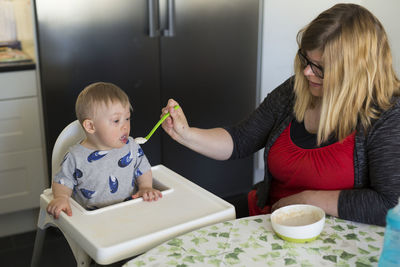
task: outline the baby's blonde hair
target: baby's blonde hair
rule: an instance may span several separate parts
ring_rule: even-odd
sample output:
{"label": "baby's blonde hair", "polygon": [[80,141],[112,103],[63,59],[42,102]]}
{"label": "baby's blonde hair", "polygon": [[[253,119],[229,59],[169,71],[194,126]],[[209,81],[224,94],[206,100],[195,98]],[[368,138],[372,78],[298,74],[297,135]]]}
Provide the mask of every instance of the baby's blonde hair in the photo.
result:
{"label": "baby's blonde hair", "polygon": [[132,110],[132,107],[130,103],[129,98],[125,92],[117,86],[111,83],[101,82],[97,82],[89,85],[82,90],[78,97],[76,101],[75,108],[76,116],[82,125],[84,120],[88,119],[92,119],[99,105],[104,104],[107,106],[114,103],[121,103],[122,106],[129,106],[130,110]]}
{"label": "baby's blonde hair", "polygon": [[[317,143],[321,144],[332,136],[342,140],[356,129],[358,122],[366,129],[371,125],[371,121],[379,116],[381,112],[392,106],[392,97],[400,95],[400,82],[396,75],[392,65],[392,57],[387,36],[383,27],[376,17],[363,7],[355,4],[337,4],[322,13],[298,33],[297,39],[301,52],[319,50],[323,53],[322,60],[324,68],[323,91],[320,121],[317,136]],[[315,106],[317,98],[310,93],[308,82],[303,73],[304,68],[296,55],[295,62],[295,88],[296,100],[294,110],[295,115],[298,121],[303,121],[306,110]]]}

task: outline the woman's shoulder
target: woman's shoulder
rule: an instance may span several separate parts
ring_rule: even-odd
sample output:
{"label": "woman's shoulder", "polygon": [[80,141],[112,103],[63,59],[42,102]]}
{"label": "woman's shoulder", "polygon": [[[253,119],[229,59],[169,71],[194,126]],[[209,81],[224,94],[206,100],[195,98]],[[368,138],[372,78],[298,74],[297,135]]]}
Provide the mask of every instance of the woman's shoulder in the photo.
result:
{"label": "woman's shoulder", "polygon": [[294,96],[294,86],[295,76],[291,76],[272,91],[270,94],[275,96],[276,97],[290,97]]}
{"label": "woman's shoulder", "polygon": [[386,120],[387,118],[392,117],[394,116],[399,122],[400,120],[400,116],[398,116],[400,112],[400,96],[396,96],[392,98],[392,106],[386,110],[382,112],[378,119],[376,120],[379,121]]}
{"label": "woman's shoulder", "polygon": [[400,96],[397,96],[393,97],[392,101],[393,105],[393,108],[399,112],[400,108]]}
{"label": "woman's shoulder", "polygon": [[291,111],[294,104],[295,95],[294,92],[294,76],[292,76],[285,81],[269,93],[265,98],[261,104],[261,108],[262,107],[275,109],[281,112],[286,109]]}
{"label": "woman's shoulder", "polygon": [[377,118],[372,121],[370,131],[369,129],[370,134],[377,134],[382,133],[380,134],[387,135],[390,131],[392,134],[396,133],[400,133],[400,96],[398,97],[393,97],[392,102],[392,106],[386,110],[382,111]]}

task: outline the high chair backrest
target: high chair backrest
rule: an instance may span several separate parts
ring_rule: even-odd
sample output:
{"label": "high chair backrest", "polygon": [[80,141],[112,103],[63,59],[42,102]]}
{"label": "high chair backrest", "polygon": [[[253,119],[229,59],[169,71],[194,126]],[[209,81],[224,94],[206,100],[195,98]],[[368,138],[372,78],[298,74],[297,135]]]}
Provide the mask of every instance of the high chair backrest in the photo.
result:
{"label": "high chair backrest", "polygon": [[52,157],[52,177],[54,177],[55,173],[58,169],[69,147],[77,143],[85,138],[85,134],[83,129],[81,125],[77,119],[65,127],[58,137],[53,148]]}

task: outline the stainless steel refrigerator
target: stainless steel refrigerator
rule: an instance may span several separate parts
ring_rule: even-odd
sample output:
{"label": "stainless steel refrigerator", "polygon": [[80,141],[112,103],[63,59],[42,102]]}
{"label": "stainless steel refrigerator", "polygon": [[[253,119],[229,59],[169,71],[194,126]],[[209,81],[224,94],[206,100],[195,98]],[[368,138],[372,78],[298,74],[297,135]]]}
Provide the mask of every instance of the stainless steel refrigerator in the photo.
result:
{"label": "stainless steel refrigerator", "polygon": [[[34,0],[35,7],[40,75],[43,102],[48,158],[50,162],[52,148],[59,133],[70,122],[75,120],[74,105],[77,95],[88,84],[98,81],[113,82],[127,92],[133,105],[131,136],[145,136],[159,119],[161,109],[170,97],[176,99],[183,109],[191,126],[206,128],[235,124],[249,115],[256,105],[258,58],[258,38],[260,27],[260,7],[262,0]],[[253,157],[232,161],[215,161],[197,154],[176,143],[160,129],[142,146],[152,165],[163,164],[210,191],[222,197],[228,197],[249,191],[253,177]]]}

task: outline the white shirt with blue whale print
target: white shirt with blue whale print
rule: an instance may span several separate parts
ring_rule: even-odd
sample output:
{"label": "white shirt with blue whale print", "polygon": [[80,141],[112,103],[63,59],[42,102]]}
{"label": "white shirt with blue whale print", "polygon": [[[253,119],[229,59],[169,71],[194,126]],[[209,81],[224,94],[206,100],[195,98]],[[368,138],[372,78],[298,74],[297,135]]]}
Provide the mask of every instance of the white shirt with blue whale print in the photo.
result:
{"label": "white shirt with blue whale print", "polygon": [[65,185],[73,190],[72,197],[75,200],[86,209],[91,210],[128,200],[137,190],[136,179],[143,174],[152,168],[140,146],[130,136],[127,143],[121,148],[106,151],[89,149],[79,144],[71,146],[66,154],[62,163],[53,180],[57,183]]}

